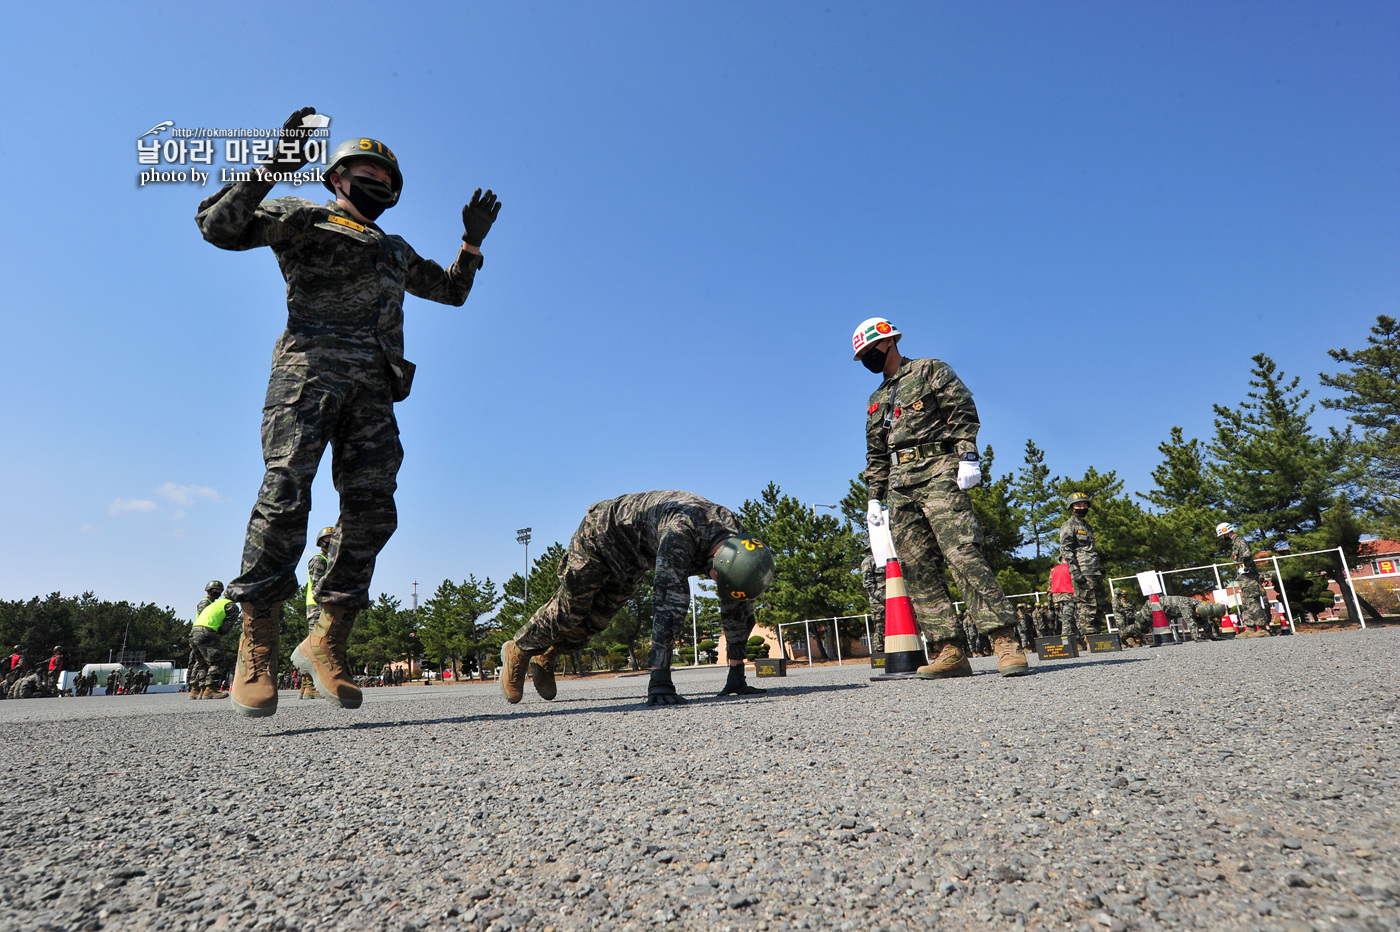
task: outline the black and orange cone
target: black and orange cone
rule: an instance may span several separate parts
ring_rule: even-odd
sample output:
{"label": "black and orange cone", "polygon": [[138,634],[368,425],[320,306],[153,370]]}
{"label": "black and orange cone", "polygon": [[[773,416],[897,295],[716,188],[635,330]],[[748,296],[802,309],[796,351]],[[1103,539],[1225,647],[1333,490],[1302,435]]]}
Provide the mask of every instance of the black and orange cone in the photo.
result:
{"label": "black and orange cone", "polygon": [[916,670],[928,661],[916,628],[911,601],[906,593],[899,561],[893,557],[886,564],[885,670],[882,674],[871,677],[872,680],[914,679]]}

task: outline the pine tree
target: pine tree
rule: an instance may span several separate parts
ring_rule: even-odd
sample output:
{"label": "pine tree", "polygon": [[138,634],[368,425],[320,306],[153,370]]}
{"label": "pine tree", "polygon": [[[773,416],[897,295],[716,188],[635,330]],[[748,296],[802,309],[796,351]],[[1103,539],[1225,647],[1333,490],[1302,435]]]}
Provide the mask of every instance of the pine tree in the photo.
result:
{"label": "pine tree", "polygon": [[993,571],[999,573],[1010,568],[1017,552],[1026,541],[1022,538],[1022,528],[1026,521],[1025,512],[1014,504],[1013,482],[1011,473],[993,479],[994,451],[989,444],[982,453],[980,463],[983,474],[983,482],[969,492],[975,514],[984,532],[983,553]]}
{"label": "pine tree", "polygon": [[1044,465],[1045,453],[1029,438],[1026,443],[1024,464],[1009,485],[1012,503],[1024,514],[1021,537],[1026,545],[1034,544],[1035,557],[1038,561],[1044,553],[1048,553],[1054,539],[1061,508],[1049,481],[1051,471]]}
{"label": "pine tree", "polygon": [[1148,547],[1158,566],[1179,567],[1209,564],[1217,561],[1220,555],[1213,527],[1226,518],[1220,507],[1220,492],[1208,478],[1205,447],[1198,439],[1185,440],[1182,428],[1173,426],[1170,440],[1158,445],[1164,461],[1152,472],[1154,490],[1138,496],[1161,510],[1146,517]]}
{"label": "pine tree", "polygon": [[[1348,495],[1357,478],[1350,434],[1315,435],[1309,421],[1315,406],[1303,406],[1309,392],[1298,389],[1299,378],[1288,380],[1268,355],[1254,355],[1250,393],[1236,409],[1215,405],[1215,437],[1208,449],[1211,459],[1206,476],[1218,485],[1225,510],[1247,535],[1256,531],[1264,548],[1287,542],[1295,552],[1341,547],[1348,563],[1355,559],[1360,529],[1350,517],[1352,509]],[[1307,571],[1323,571],[1338,584],[1354,619],[1360,616],[1336,556],[1291,561],[1286,576]],[[1340,509],[1337,515],[1327,515],[1330,509]]]}
{"label": "pine tree", "polygon": [[1320,373],[1322,385],[1342,392],[1341,397],[1321,399],[1324,407],[1347,412],[1352,423],[1363,431],[1357,449],[1366,464],[1361,483],[1367,494],[1369,506],[1380,522],[1376,530],[1387,536],[1400,536],[1400,444],[1400,330],[1395,319],[1381,314],[1368,339],[1369,347],[1353,352],[1346,349],[1328,350],[1335,362],[1351,366],[1350,371],[1331,375]]}

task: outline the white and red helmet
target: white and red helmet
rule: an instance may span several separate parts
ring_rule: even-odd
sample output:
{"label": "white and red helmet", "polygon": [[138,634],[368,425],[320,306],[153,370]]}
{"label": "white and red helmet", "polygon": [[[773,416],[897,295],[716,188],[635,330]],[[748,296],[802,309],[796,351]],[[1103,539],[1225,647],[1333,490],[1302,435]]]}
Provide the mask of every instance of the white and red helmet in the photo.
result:
{"label": "white and red helmet", "polygon": [[1223,537],[1233,532],[1237,532],[1237,528],[1234,524],[1227,522],[1222,522],[1217,525],[1215,530],[1217,537]]}
{"label": "white and red helmet", "polygon": [[889,337],[895,337],[896,344],[902,336],[901,332],[887,319],[882,317],[872,317],[862,322],[856,329],[852,338],[852,344],[854,352],[853,360],[858,360],[869,345]]}

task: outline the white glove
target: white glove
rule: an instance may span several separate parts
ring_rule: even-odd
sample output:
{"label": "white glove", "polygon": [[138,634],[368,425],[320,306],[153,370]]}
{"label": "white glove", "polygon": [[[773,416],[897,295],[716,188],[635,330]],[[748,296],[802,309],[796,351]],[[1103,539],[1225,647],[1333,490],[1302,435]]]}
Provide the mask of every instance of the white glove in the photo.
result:
{"label": "white glove", "polygon": [[867,527],[871,528],[880,526],[884,524],[884,513],[880,501],[872,499],[868,501],[867,514]]}
{"label": "white glove", "polygon": [[959,489],[966,491],[978,485],[982,480],[982,474],[978,461],[964,459],[959,462],[956,481]]}

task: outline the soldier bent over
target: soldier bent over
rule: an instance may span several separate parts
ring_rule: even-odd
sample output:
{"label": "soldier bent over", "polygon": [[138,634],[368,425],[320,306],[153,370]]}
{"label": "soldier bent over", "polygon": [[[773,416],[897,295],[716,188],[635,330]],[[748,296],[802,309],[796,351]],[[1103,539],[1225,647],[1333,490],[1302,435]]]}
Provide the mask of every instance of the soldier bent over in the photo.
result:
{"label": "soldier bent over", "polygon": [[211,580],[206,585],[206,597],[199,601],[191,631],[191,649],[187,675],[187,686],[189,699],[221,699],[229,694],[220,689],[225,673],[221,630],[226,621],[238,621],[240,613],[238,605],[227,598],[223,598],[224,586],[220,580]]}
{"label": "soldier bent over", "polygon": [[990,638],[1002,677],[1028,673],[1028,661],[1016,641],[1017,616],[980,549],[984,535],[966,491],[981,482],[976,443],[980,423],[971,393],[946,363],[935,359],[904,359],[896,346],[902,334],[885,318],[872,318],[862,322],[853,335],[854,359],[885,378],[870,399],[867,410],[867,466],[864,477],[869,489],[868,523],[878,525],[883,519],[879,499],[886,499],[892,534],[915,615],[929,640],[932,662],[918,671],[924,679],[972,675],[971,665],[956,643],[956,620],[941,561],[952,571],[978,632]]}
{"label": "soldier bent over", "polygon": [[559,569],[560,589],[502,649],[501,688],[510,704],[521,702],[528,666],[538,695],[551,701],[557,693],[553,667],[558,653],[581,649],[590,638],[607,628],[648,569],[654,569],[652,641],[647,706],[684,704],[671,681],[671,649],[690,602],[688,579],[692,574],[716,579],[730,675],[722,695],[762,694],[766,691],[747,685],[745,677],[746,644],[755,620],[752,599],[770,587],[774,572],[774,560],[768,548],[758,539],[747,535],[735,514],[694,494],[675,490],[630,494],[593,504],[574,535]]}
{"label": "soldier bent over", "polygon": [[202,201],[196,220],[206,240],[228,250],[271,247],[287,283],[288,325],[275,347],[262,424],[265,476],[247,528],[241,574],[229,587],[229,595],[244,604],[244,625],[230,697],[236,711],[249,716],[272,715],[277,707],[276,668],[283,601],[297,592],[296,565],[304,549],[312,483],[326,445],[331,446],[333,481],[340,496],[339,537],[315,596],[323,611],[316,627],[293,652],[293,661],[329,702],[356,709],[363,698],[347,667],[346,644],[357,613],[367,605],[375,558],[397,527],[394,493],[402,452],[392,405],[409,395],[415,366],[404,359],[403,298],[405,291],[442,304],[463,305],[482,261],[479,247],[500,209],[493,193],[475,194],[463,211],[464,243],[449,269],[419,256],[402,237],[385,233],[374,221],[398,199],[404,182],[395,154],[380,141],[365,137],[344,142],[333,151],[322,182],[336,197],[323,206],[294,196],[264,201],[279,175],[306,163],[304,119],[315,111],[305,107],[287,119],[275,161]]}

